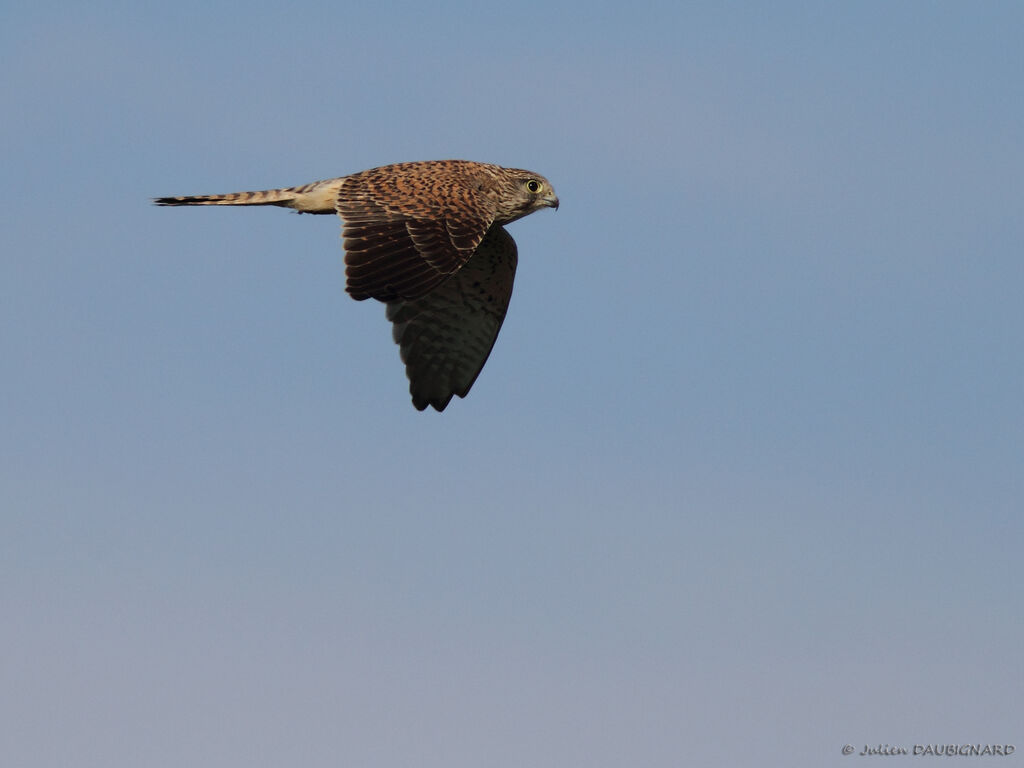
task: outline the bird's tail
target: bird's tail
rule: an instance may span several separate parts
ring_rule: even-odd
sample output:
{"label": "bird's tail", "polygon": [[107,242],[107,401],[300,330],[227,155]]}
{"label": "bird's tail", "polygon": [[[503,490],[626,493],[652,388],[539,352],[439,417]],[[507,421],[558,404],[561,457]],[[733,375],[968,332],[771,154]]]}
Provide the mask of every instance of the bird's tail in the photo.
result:
{"label": "bird's tail", "polygon": [[229,205],[249,206],[270,205],[291,208],[301,212],[329,214],[335,213],[335,203],[341,182],[341,178],[315,182],[297,187],[231,193],[218,195],[207,195],[164,197],[154,198],[153,202],[160,206]]}

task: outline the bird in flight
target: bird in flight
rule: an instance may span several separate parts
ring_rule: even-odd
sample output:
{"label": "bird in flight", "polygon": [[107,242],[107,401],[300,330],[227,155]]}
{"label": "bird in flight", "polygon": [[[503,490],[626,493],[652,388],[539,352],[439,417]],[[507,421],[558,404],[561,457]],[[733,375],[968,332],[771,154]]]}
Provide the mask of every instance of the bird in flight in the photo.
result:
{"label": "bird in flight", "polygon": [[221,205],[274,205],[312,214],[336,214],[341,218],[348,293],[356,300],[371,298],[384,302],[410,383],[412,402],[419,411],[431,406],[442,412],[454,395],[465,397],[482,369],[495,342],[509,304],[517,261],[517,247],[503,226],[543,208],[558,208],[559,201],[550,183],[543,176],[529,171],[461,160],[398,163],[296,187],[227,194],[155,198],[153,203],[163,206]]}

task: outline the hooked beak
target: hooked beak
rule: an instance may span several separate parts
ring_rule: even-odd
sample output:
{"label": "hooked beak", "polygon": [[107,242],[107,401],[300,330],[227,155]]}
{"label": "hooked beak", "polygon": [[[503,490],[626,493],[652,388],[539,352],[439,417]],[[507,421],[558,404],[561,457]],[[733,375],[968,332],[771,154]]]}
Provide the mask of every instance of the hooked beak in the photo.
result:
{"label": "hooked beak", "polygon": [[557,210],[559,206],[559,200],[557,196],[553,194],[545,196],[541,199],[545,206],[550,207]]}

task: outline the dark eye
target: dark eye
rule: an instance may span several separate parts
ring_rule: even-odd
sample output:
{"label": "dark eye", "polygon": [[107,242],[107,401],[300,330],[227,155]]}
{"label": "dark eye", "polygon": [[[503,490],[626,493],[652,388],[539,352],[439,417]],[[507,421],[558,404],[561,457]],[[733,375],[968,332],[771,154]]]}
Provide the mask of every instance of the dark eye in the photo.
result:
{"label": "dark eye", "polygon": [[541,185],[536,179],[531,179],[526,182],[526,187],[528,191],[532,193],[536,193],[540,191]]}

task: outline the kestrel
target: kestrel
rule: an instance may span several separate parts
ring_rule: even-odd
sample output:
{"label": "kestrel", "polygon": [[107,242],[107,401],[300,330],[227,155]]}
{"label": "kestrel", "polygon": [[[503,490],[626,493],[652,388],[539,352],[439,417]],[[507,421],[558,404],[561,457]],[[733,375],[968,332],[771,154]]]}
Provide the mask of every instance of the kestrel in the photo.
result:
{"label": "kestrel", "polygon": [[559,202],[549,181],[534,172],[460,160],[398,163],[297,187],[228,194],[155,198],[155,204],[165,206],[204,205],[273,205],[313,214],[337,214],[342,220],[348,294],[358,301],[373,298],[383,302],[409,379],[413,405],[420,411],[430,405],[442,412],[455,394],[465,398],[490,354],[509,305],[517,261],[517,246],[503,226],[543,208],[558,208]]}

